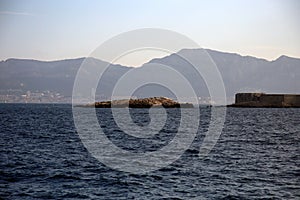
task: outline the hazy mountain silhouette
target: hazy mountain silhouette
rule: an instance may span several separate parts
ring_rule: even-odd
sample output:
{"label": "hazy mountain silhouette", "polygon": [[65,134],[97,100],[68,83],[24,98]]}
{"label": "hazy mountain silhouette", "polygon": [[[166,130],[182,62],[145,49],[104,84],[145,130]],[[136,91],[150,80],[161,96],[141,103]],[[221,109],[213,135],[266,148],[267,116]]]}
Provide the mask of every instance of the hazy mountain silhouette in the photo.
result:
{"label": "hazy mountain silhouette", "polygon": [[[211,57],[217,66],[222,76],[226,90],[227,96],[232,96],[237,92],[241,91],[246,92],[260,91],[270,93],[300,93],[300,59],[296,58],[291,58],[286,56],[282,56],[273,61],[269,61],[249,56],[243,56],[233,53],[227,53],[206,49],[207,52]],[[201,49],[184,49],[179,52],[163,58],[157,59],[153,59],[151,62],[159,63],[171,66],[186,76],[197,89],[197,91],[201,91],[205,95],[207,95],[207,91],[204,83],[201,77],[198,77],[195,72],[190,68],[188,63],[184,62],[178,55],[191,59],[198,57],[203,50]]]}
{"label": "hazy mountain silhouette", "polygon": [[[227,53],[211,50],[206,50],[216,64],[223,78],[227,94],[227,96],[232,96],[237,92],[261,91],[271,93],[300,93],[300,59],[282,56],[273,61],[269,61],[249,56],[243,56],[232,53]],[[47,62],[43,61],[20,59],[10,59],[0,62],[0,90],[17,89],[35,91],[37,90],[42,91],[49,90],[59,92],[66,96],[71,96],[74,81],[77,71],[84,60],[92,67],[106,67],[110,63],[93,58],[80,58],[76,59],[72,59]],[[149,76],[149,71],[144,70],[156,63],[166,65],[173,68],[186,77],[194,88],[199,96],[208,96],[207,88],[202,78],[189,63],[180,56],[191,59],[198,58],[203,49],[183,49],[176,54],[172,54],[166,57],[154,59],[140,67],[140,77],[135,77],[138,78]],[[117,80],[126,72],[133,68],[119,65],[110,65],[98,87],[97,93],[109,96]],[[147,85],[137,91],[138,96],[158,96],[162,95],[171,96],[171,92],[164,88],[156,85]],[[154,72],[151,76],[156,76]],[[172,77],[165,76],[167,79]]]}
{"label": "hazy mountain silhouette", "polygon": [[17,89],[21,89],[24,91],[45,91],[47,90],[60,92],[62,94],[66,96],[71,96],[72,94],[73,85],[77,72],[83,61],[88,62],[89,65],[93,67],[105,67],[109,65],[109,67],[106,73],[107,74],[101,82],[106,92],[122,74],[130,69],[130,68],[119,65],[111,65],[108,63],[97,59],[91,58],[80,58],[74,59],[52,61],[49,62],[43,61],[20,59],[9,59],[5,61],[0,62],[0,90]]}

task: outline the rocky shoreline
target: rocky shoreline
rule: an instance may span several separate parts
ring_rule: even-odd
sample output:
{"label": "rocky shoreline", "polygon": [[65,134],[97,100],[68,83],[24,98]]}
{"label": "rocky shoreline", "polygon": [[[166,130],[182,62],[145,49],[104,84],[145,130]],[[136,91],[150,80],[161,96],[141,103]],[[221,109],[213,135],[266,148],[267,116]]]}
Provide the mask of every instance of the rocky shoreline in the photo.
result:
{"label": "rocky shoreline", "polygon": [[83,107],[107,108],[112,108],[110,107],[117,108],[148,108],[155,107],[160,108],[158,107],[169,108],[194,108],[193,104],[189,103],[180,103],[173,100],[169,98],[163,97],[149,97],[151,98],[134,99],[130,99],[118,100],[108,101],[96,102],[92,104],[83,105]]}

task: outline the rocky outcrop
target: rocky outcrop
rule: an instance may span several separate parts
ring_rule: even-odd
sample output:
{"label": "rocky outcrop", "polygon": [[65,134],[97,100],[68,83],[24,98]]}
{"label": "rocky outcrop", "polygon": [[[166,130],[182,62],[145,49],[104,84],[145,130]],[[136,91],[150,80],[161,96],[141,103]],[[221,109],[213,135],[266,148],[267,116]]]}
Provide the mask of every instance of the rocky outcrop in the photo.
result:
{"label": "rocky outcrop", "polygon": [[228,106],[233,107],[275,107],[273,108],[295,107],[300,108],[300,95],[294,94],[275,94],[255,93],[237,93],[235,97],[235,103],[231,105]]}
{"label": "rocky outcrop", "polygon": [[150,97],[152,98],[134,99],[130,99],[118,100],[108,101],[96,102],[93,104],[86,105],[87,107],[106,108],[112,108],[110,107],[117,108],[127,108],[125,107],[134,108],[148,108],[155,107],[174,108],[193,108],[193,104],[189,103],[179,103],[171,99],[164,97]]}

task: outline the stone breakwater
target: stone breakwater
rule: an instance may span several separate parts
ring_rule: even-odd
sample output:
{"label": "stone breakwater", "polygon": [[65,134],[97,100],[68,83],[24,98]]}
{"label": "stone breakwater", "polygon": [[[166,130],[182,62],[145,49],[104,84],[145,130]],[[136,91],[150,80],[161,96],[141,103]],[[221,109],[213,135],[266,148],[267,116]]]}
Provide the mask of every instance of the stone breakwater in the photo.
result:
{"label": "stone breakwater", "polygon": [[235,103],[231,105],[228,106],[231,107],[258,107],[289,108],[293,107],[296,108],[300,108],[300,95],[298,94],[275,94],[255,93],[237,93],[235,96]]}
{"label": "stone breakwater", "polygon": [[92,104],[84,105],[84,107],[108,108],[128,108],[126,107],[133,108],[148,108],[155,107],[160,108],[158,107],[171,108],[194,108],[193,104],[189,103],[180,103],[173,100],[169,98],[163,97],[150,97],[152,98],[134,99],[130,99],[118,100],[108,101],[96,102]]}

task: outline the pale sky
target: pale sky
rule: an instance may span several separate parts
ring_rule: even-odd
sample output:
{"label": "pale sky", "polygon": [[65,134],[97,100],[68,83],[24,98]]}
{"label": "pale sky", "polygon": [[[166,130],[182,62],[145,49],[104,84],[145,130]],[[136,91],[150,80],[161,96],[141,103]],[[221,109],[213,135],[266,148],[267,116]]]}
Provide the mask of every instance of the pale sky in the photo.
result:
{"label": "pale sky", "polygon": [[[89,56],[92,51],[105,41],[118,34],[140,28],[161,28],[179,32],[197,42],[201,47],[228,52],[231,52],[273,60],[282,55],[300,58],[300,1],[294,0],[223,0],[209,0],[205,1],[197,0],[115,0],[98,1],[70,0],[66,1],[60,0],[0,0],[0,60],[5,60],[9,58],[22,58],[44,60],[53,60],[84,57]],[[142,60],[137,60],[135,56],[129,56],[121,64],[136,66],[155,56],[164,56],[160,53],[153,54],[149,57],[138,56]]]}

